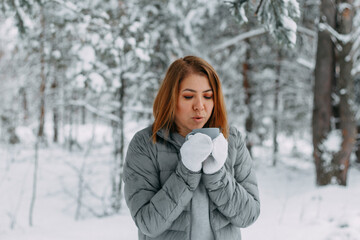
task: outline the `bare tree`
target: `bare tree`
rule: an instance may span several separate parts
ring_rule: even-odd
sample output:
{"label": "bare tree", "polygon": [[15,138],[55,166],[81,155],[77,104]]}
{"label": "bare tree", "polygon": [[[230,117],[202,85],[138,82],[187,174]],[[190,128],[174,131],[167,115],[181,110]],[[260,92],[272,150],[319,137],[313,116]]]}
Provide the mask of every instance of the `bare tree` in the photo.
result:
{"label": "bare tree", "polygon": [[33,173],[33,183],[32,194],[29,212],[29,225],[33,227],[33,214],[35,205],[37,188],[37,180],[38,164],[38,160],[39,144],[44,142],[44,133],[45,111],[45,89],[46,85],[45,66],[45,54],[44,50],[45,36],[45,26],[44,7],[40,4],[40,22],[41,26],[40,41],[40,65],[41,69],[40,74],[41,81],[40,88],[40,112],[39,125],[36,143],[35,144],[34,172]]}
{"label": "bare tree", "polygon": [[279,103],[280,87],[281,67],[281,59],[282,61],[281,49],[278,49],[277,60],[278,63],[276,67],[275,89],[274,94],[274,101],[273,122],[273,166],[276,166],[276,164],[278,160],[278,144],[277,137],[279,129]]}
{"label": "bare tree", "polygon": [[[318,33],[318,45],[315,74],[314,104],[313,117],[313,135],[314,155],[318,185],[327,185],[334,179],[341,185],[347,185],[347,173],[350,162],[350,155],[354,149],[357,132],[354,116],[354,93],[353,76],[350,74],[353,67],[353,62],[350,53],[353,44],[353,40],[344,39],[342,36],[351,35],[354,15],[353,0],[338,1],[336,8],[331,0],[322,0],[320,10],[321,27]],[[342,141],[340,150],[335,152],[325,148],[324,143],[332,129],[330,119],[334,116],[339,117],[339,124],[336,125],[341,129]],[[333,108],[331,96],[339,95],[339,103],[338,107]],[[330,155],[331,159],[327,161],[324,159],[324,155]],[[335,58],[335,53],[337,53],[337,58]],[[335,41],[336,45],[332,42]]]}
{"label": "bare tree", "polygon": [[117,122],[113,121],[114,135],[114,167],[111,178],[112,178],[112,207],[115,211],[119,211],[121,207],[122,191],[122,172],[124,161],[125,156],[124,155],[124,116],[124,104],[125,90],[126,88],[124,75],[120,73],[120,78],[121,86],[117,90],[116,96],[118,100],[119,108],[114,114],[118,115],[119,121]]}
{"label": "bare tree", "polygon": [[21,87],[19,90],[19,93],[22,98],[23,117],[23,122],[26,124],[29,117],[28,102],[27,91],[25,87]]}
{"label": "bare tree", "polygon": [[246,145],[251,155],[252,153],[253,139],[252,139],[254,120],[254,116],[252,104],[252,99],[253,91],[250,77],[249,75],[251,71],[251,66],[249,62],[251,57],[251,53],[250,48],[251,48],[249,39],[245,39],[245,41],[247,45],[247,47],[245,55],[245,60],[242,65],[243,69],[242,73],[243,77],[243,86],[245,94],[245,106],[246,104],[248,110],[248,114],[246,118],[245,125],[246,132],[247,134]]}
{"label": "bare tree", "polygon": [[[95,114],[94,119],[92,131],[92,137],[90,141],[89,145],[86,151],[85,152],[82,163],[80,169],[76,169],[78,174],[78,187],[77,204],[75,216],[75,220],[79,220],[81,215],[81,210],[83,206],[83,197],[85,189],[85,172],[87,165],[87,160],[93,146],[94,140],[95,140],[95,136],[96,124],[97,117]],[[86,107],[81,107],[84,108]]]}
{"label": "bare tree", "polygon": [[[55,105],[53,108],[53,142],[58,142],[59,128],[59,114],[58,105],[57,107],[55,103]],[[58,77],[54,76],[54,79],[51,85],[51,89],[53,90],[53,93],[55,97],[57,96],[58,84],[57,78]]]}
{"label": "bare tree", "polygon": [[[346,185],[347,181],[347,173],[350,162],[350,156],[355,146],[357,131],[354,116],[354,89],[353,78],[351,74],[351,71],[353,67],[353,61],[350,56],[350,52],[352,48],[352,41],[344,42],[340,41],[341,49],[338,56],[339,76],[337,82],[340,98],[339,108],[340,112],[340,126],[342,137],[341,150],[335,154],[333,161],[335,165],[335,174],[337,181],[340,185]],[[350,34],[352,31],[352,26],[354,15],[354,11],[352,7],[348,7],[353,5],[353,0],[345,0],[343,1],[339,1],[338,4],[348,4],[348,6],[344,8],[339,7],[340,11],[338,14],[337,20],[338,32],[341,34]]]}
{"label": "bare tree", "polygon": [[[315,162],[316,172],[316,181],[318,185],[325,185],[329,183],[331,179],[331,175],[325,170],[325,161],[323,157],[323,151],[322,144],[327,137],[331,129],[330,122],[332,114],[331,96],[332,90],[332,83],[334,80],[334,70],[335,64],[334,45],[329,34],[326,32],[318,30],[318,37],[315,72],[314,95],[314,103],[312,124],[313,136],[313,146],[314,150],[313,154]],[[320,7],[320,17],[321,21],[325,21],[328,25],[334,28],[335,26],[336,9],[332,1],[326,0],[322,0]]]}

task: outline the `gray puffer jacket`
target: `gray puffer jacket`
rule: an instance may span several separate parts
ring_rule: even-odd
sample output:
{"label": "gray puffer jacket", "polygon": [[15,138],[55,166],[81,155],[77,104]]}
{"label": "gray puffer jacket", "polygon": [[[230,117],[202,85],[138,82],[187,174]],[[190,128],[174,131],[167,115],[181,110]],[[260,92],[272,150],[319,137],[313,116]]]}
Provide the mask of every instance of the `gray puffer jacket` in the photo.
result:
{"label": "gray puffer jacket", "polygon": [[133,218],[139,230],[138,234],[140,240],[156,239],[171,240],[183,240],[190,239],[192,225],[191,220],[191,200],[194,192],[201,180],[207,190],[210,202],[210,223],[215,239],[224,240],[241,239],[240,228],[246,227],[253,223],[259,215],[260,211],[259,195],[252,160],[239,131],[231,126],[228,141],[228,157],[224,166],[218,172],[209,175],[190,171],[182,163],[180,159],[180,145],[170,137],[165,137],[165,131],[161,130],[157,134],[157,141],[154,145],[151,138],[152,133],[151,126],[136,133],[129,145],[124,168],[125,198]]}

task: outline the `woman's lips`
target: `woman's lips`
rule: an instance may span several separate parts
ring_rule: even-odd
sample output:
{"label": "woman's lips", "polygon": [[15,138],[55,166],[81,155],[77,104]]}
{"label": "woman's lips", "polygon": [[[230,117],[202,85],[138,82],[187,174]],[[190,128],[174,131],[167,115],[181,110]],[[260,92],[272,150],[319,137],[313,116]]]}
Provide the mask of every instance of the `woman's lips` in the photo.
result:
{"label": "woman's lips", "polygon": [[198,116],[191,118],[196,122],[202,122],[204,118],[205,117]]}

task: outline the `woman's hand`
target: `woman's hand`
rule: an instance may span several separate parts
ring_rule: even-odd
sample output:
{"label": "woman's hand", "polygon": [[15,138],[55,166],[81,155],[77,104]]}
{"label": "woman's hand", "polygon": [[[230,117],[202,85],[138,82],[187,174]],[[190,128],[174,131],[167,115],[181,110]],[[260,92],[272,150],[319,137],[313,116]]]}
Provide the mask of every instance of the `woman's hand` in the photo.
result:
{"label": "woman's hand", "polygon": [[213,145],[212,154],[209,158],[204,161],[203,168],[203,172],[206,174],[211,174],[216,172],[221,169],[221,168],[224,164],[227,158],[228,152],[228,143],[226,139],[224,137],[222,133],[220,133],[213,141]]}
{"label": "woman's hand", "polygon": [[192,171],[196,172],[200,171],[202,167],[202,163],[211,153],[213,149],[213,143],[210,137],[206,135],[201,133],[197,133],[197,134],[191,136],[190,135],[188,140],[184,143],[180,149],[181,159],[186,168],[187,168]]}

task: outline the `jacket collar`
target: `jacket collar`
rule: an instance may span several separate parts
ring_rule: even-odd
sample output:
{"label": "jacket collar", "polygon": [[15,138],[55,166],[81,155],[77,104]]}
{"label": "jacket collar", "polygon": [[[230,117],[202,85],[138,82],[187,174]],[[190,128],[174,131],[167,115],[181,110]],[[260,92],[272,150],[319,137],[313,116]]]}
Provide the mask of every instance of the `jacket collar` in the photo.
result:
{"label": "jacket collar", "polygon": [[173,133],[169,131],[168,134],[164,128],[161,129],[157,132],[157,136],[168,142],[173,145],[178,149],[180,149],[181,145],[173,139],[172,134]]}

